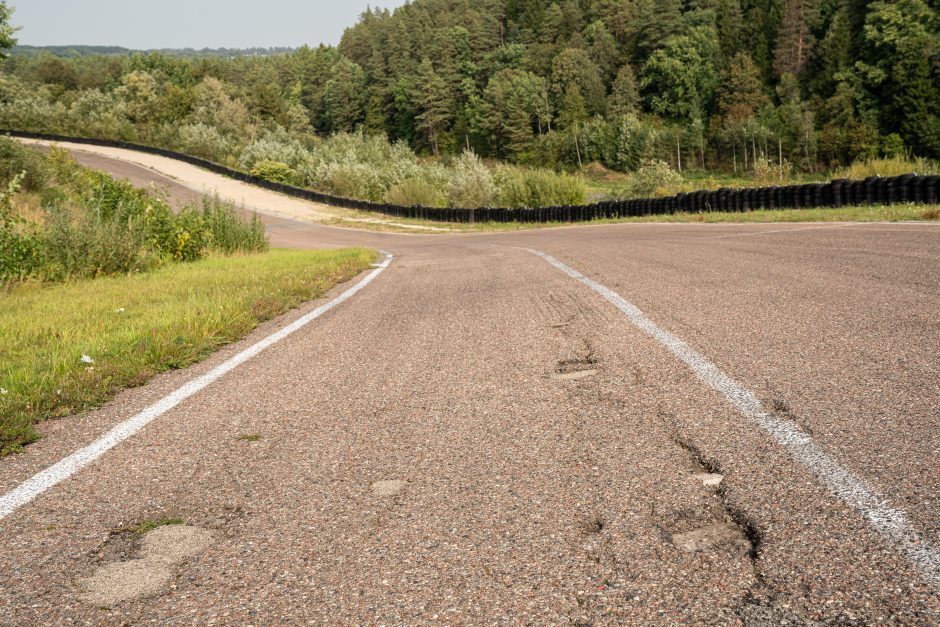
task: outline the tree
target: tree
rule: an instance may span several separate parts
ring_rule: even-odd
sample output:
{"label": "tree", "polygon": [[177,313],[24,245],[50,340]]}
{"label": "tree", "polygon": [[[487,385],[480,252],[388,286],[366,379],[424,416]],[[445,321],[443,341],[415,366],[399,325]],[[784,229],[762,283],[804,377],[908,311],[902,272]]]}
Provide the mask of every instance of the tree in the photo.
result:
{"label": "tree", "polygon": [[644,67],[641,86],[646,95],[650,107],[654,112],[667,117],[688,122],[705,119],[718,82],[716,59],[718,53],[717,38],[714,26],[700,25],[690,30],[689,34],[671,38],[665,47],[654,52]]}
{"label": "tree", "polygon": [[598,67],[605,83],[609,83],[616,74],[619,63],[619,53],[616,41],[607,29],[603,22],[598,20],[589,25],[585,31],[585,39],[587,43],[587,51],[591,59]]}
{"label": "tree", "polygon": [[484,93],[483,102],[483,124],[496,154],[500,156],[517,156],[530,146],[536,131],[540,134],[548,129],[551,123],[546,80],[531,73],[519,70],[506,69],[494,76],[489,82]]}
{"label": "tree", "polygon": [[757,66],[748,54],[743,52],[738,54],[731,60],[727,74],[718,92],[718,112],[721,117],[736,122],[744,121],[754,117],[760,109],[770,102],[764,90]]}
{"label": "tree", "polygon": [[418,113],[416,120],[418,130],[424,133],[435,155],[439,155],[442,135],[448,130],[453,119],[453,99],[447,84],[436,72],[430,60],[426,57],[418,68],[417,83],[417,90],[415,102]]}
{"label": "tree", "polygon": [[639,107],[640,99],[633,67],[626,63],[619,71],[613,83],[611,93],[608,99],[608,113],[613,118],[637,112]]}
{"label": "tree", "polygon": [[747,166],[748,142],[751,142],[751,152],[753,156],[755,141],[766,137],[766,131],[757,119],[758,113],[770,102],[764,90],[757,66],[748,54],[741,52],[731,60],[727,74],[718,92],[717,103],[718,122],[721,134],[727,143],[731,145],[734,154],[735,170],[737,170],[737,147],[743,144],[744,165]]}
{"label": "tree", "polygon": [[867,49],[866,62],[858,64],[864,78],[866,86],[876,98],[883,132],[898,132],[909,146],[915,147],[920,154],[940,155],[940,15],[922,0],[899,0],[895,2],[872,2],[864,28],[864,41]]}
{"label": "tree", "polygon": [[811,29],[819,13],[819,0],[786,0],[781,28],[777,38],[777,43],[774,56],[774,67],[778,76],[787,73],[799,75],[810,56],[813,40]]}
{"label": "tree", "polygon": [[331,76],[324,89],[324,99],[326,117],[329,121],[331,130],[349,132],[355,130],[356,126],[363,121],[367,92],[365,74],[359,65],[343,57],[332,67]]}
{"label": "tree", "polygon": [[682,0],[640,0],[640,29],[638,39],[638,48],[641,55],[645,58],[664,46],[670,38],[681,34],[683,30],[682,11]]}
{"label": "tree", "polygon": [[568,48],[561,52],[554,60],[552,64],[552,90],[560,110],[562,106],[562,101],[568,94],[572,86],[576,86],[587,112],[591,114],[604,114],[606,107],[606,93],[599,69],[583,49]]}
{"label": "tree", "polygon": [[587,118],[585,103],[579,87],[576,83],[571,83],[567,89],[560,105],[558,119],[561,126],[568,131],[572,138],[576,149],[578,167],[582,166],[580,142],[580,127]]}
{"label": "tree", "polygon": [[17,41],[14,35],[18,28],[14,27],[9,23],[13,12],[13,8],[9,7],[6,1],[0,1],[0,59],[6,58],[5,51],[15,46]]}

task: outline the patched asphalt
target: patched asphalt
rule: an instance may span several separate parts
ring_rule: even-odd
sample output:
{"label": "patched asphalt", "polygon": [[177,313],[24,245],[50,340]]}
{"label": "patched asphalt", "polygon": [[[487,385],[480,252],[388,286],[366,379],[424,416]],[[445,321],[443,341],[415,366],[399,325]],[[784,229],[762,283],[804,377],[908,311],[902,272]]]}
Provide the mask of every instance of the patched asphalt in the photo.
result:
{"label": "patched asphalt", "polygon": [[[399,235],[342,230],[267,216],[273,244],[303,247],[365,245],[393,252],[394,263],[361,293],[186,401],[64,483],[0,521],[0,594],[3,624],[244,623],[559,623],[592,624],[683,623],[757,624],[866,623],[934,624],[940,620],[940,592],[902,551],[663,347],[595,293],[524,249],[542,250],[624,297],[753,393],[776,415],[799,426],[824,451],[904,514],[921,540],[940,546],[940,319],[940,224],[603,225],[491,234]],[[0,486],[6,491],[212,366],[314,307],[314,303],[271,323],[201,364],[129,391],[99,411],[42,425],[46,438],[0,463]],[[107,549],[124,530],[144,520],[179,519],[213,540],[158,570],[159,580],[140,595],[106,604],[89,602],[89,582],[117,560],[133,571],[144,554],[111,555]],[[193,190],[142,168],[93,155],[80,160],[143,184],[153,179],[178,200],[192,199]]]}

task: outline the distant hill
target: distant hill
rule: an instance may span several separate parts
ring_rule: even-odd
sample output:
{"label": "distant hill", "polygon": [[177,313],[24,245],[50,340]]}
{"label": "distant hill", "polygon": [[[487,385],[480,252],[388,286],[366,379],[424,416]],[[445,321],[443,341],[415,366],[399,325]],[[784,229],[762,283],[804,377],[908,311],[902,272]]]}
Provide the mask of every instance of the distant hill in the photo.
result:
{"label": "distant hill", "polygon": [[224,48],[214,49],[206,48],[198,50],[192,48],[174,49],[159,49],[137,50],[114,46],[65,45],[61,46],[40,46],[18,45],[13,48],[12,53],[27,56],[47,53],[59,57],[67,58],[92,55],[127,56],[132,54],[157,52],[170,56],[191,58],[208,57],[256,57],[271,56],[291,53],[295,49],[286,47],[234,49]]}

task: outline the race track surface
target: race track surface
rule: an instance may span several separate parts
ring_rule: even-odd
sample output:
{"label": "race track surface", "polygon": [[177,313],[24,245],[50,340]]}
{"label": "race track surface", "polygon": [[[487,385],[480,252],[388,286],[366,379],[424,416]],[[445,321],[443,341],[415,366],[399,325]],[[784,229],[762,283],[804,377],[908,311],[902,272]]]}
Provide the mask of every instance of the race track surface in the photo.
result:
{"label": "race track surface", "polygon": [[[284,197],[266,192],[250,201],[264,216],[274,246],[370,246],[393,254],[391,264],[357,294],[180,403],[85,467],[0,520],[0,622],[7,624],[219,623],[224,624],[783,624],[938,624],[940,613],[940,224],[602,225],[487,234],[390,234],[337,229],[285,217]],[[3,494],[347,288],[274,321],[191,369],[164,375],[95,412],[41,425],[46,438],[0,463],[0,488]],[[78,160],[143,185],[155,182],[180,203],[199,198],[202,184],[235,199],[224,178],[196,181],[104,155],[75,151]],[[190,553],[164,557],[123,530],[142,521],[179,518],[202,535]],[[103,572],[136,558],[134,576],[156,580],[149,592],[113,601],[91,593]]]}

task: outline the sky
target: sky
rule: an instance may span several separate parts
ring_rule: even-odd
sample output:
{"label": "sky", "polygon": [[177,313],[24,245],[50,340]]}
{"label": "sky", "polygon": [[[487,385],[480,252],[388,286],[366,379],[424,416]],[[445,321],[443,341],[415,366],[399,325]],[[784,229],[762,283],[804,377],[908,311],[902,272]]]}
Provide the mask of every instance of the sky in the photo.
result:
{"label": "sky", "polygon": [[113,45],[136,49],[167,48],[200,48],[295,47],[302,45],[337,44],[345,28],[354,24],[367,6],[391,9],[404,4],[404,0],[63,0],[6,0],[15,9],[11,22],[23,28],[16,35],[21,45]]}

